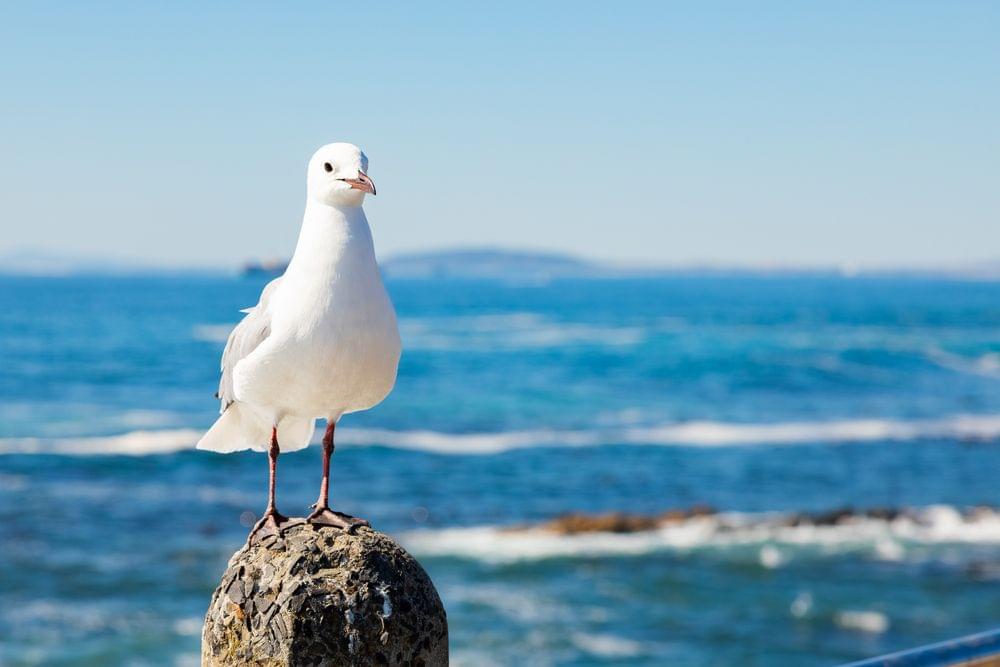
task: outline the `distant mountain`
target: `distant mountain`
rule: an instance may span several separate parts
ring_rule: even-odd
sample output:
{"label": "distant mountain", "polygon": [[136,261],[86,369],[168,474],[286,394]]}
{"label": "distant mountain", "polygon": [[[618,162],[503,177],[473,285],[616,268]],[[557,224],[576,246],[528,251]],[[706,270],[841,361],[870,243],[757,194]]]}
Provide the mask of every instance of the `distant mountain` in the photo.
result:
{"label": "distant mountain", "polygon": [[429,278],[498,279],[511,280],[548,280],[558,278],[583,278],[602,277],[621,273],[611,268],[564,254],[490,249],[458,249],[460,250],[437,251],[400,256],[388,259],[382,263],[382,269],[389,277],[406,279]]}
{"label": "distant mountain", "polygon": [[676,276],[744,277],[749,276],[800,276],[805,277],[929,279],[988,281],[1000,281],[1000,261],[988,261],[931,265],[908,265],[894,266],[863,265],[823,266],[780,264],[728,264],[694,263],[683,265],[618,265],[585,260],[567,254],[493,249],[461,249],[412,254],[391,258],[381,264],[388,277],[404,279],[423,278],[450,278],[542,281],[561,278],[614,278]]}
{"label": "distant mountain", "polygon": [[[705,277],[790,276],[844,278],[941,279],[945,280],[1000,281],[1000,260],[928,265],[859,265],[825,266],[781,264],[724,264],[698,263],[666,265],[619,265],[583,259],[568,254],[488,248],[467,248],[409,254],[391,257],[380,263],[384,274],[393,279],[422,279],[433,278],[495,280],[522,282],[544,282],[555,279],[627,278],[669,276]],[[219,266],[173,265],[151,263],[136,260],[66,255],[37,249],[17,249],[0,253],[0,275],[58,276],[63,275],[170,275],[179,274],[232,275],[232,269]],[[284,272],[288,262],[278,259],[262,261],[247,261],[239,269],[240,276],[277,276]]]}

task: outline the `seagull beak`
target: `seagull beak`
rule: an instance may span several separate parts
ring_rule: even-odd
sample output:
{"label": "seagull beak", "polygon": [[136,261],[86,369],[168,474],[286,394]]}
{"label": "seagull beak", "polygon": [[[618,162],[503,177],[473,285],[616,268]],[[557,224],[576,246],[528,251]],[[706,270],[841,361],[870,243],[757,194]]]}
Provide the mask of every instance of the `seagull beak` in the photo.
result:
{"label": "seagull beak", "polygon": [[374,184],[372,181],[363,171],[359,170],[357,179],[339,179],[349,184],[352,189],[356,189],[376,196],[376,189]]}

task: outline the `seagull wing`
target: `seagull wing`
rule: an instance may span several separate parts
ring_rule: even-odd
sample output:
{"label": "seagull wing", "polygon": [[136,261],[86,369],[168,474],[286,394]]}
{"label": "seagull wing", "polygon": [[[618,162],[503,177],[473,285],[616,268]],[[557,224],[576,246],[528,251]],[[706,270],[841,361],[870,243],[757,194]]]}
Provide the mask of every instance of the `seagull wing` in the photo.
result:
{"label": "seagull wing", "polygon": [[279,276],[267,284],[262,291],[259,302],[255,307],[242,310],[246,315],[230,334],[222,356],[221,367],[221,380],[216,397],[220,399],[221,405],[220,413],[224,412],[235,400],[233,384],[233,375],[236,364],[251,353],[271,334],[271,314],[268,307],[270,299],[281,279]]}

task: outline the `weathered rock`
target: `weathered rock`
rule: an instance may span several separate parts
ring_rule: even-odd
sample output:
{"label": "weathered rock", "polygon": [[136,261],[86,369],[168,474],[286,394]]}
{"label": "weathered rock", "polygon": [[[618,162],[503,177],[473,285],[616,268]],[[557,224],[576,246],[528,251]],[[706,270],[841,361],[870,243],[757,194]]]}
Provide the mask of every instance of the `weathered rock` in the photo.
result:
{"label": "weathered rock", "polygon": [[[879,506],[858,510],[848,507],[816,512],[796,512],[778,516],[768,515],[739,519],[727,518],[708,505],[695,505],[690,508],[669,510],[656,514],[642,514],[615,512],[593,514],[575,513],[564,514],[542,523],[516,525],[505,529],[511,533],[544,531],[560,535],[573,535],[589,533],[632,533],[657,530],[682,524],[693,519],[717,516],[715,529],[721,531],[737,530],[751,526],[820,527],[825,528],[855,524],[869,519],[889,523],[905,519],[922,525],[933,525],[937,519],[931,509]],[[988,521],[1000,515],[1000,509],[989,505],[979,505],[957,511],[960,518],[965,522]]]}
{"label": "weathered rock", "polygon": [[445,611],[431,580],[418,562],[386,535],[362,526],[353,535],[332,527],[316,528],[304,523],[288,527],[281,538],[272,535],[252,546],[245,546],[232,557],[207,611],[202,638],[202,665],[216,667],[255,665],[278,666],[388,665],[444,666],[448,664],[448,631]]}
{"label": "weathered rock", "polygon": [[658,515],[649,515],[614,512],[594,514],[572,513],[564,514],[538,526],[538,528],[558,534],[567,535],[596,532],[630,533],[654,530],[665,526],[682,522],[694,518],[715,515],[715,510],[705,505],[696,505],[689,509],[668,510]]}

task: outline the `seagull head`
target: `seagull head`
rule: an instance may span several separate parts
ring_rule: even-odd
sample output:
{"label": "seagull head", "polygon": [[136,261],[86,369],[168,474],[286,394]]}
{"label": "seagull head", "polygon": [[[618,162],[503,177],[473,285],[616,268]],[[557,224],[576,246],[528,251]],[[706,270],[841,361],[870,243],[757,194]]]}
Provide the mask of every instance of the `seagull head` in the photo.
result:
{"label": "seagull head", "polygon": [[366,193],[376,194],[375,185],[367,175],[368,159],[358,146],[347,143],[331,143],[319,148],[310,159],[307,172],[307,191],[309,197],[321,203],[332,206],[345,207],[361,206]]}

